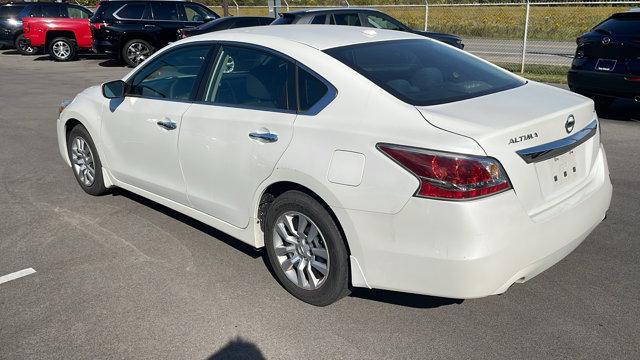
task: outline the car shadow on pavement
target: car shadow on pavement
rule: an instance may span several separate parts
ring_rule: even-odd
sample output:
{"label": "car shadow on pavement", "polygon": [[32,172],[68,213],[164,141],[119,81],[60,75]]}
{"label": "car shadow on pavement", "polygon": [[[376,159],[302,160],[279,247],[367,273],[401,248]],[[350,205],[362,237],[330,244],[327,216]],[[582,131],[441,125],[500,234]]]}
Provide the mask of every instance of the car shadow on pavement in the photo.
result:
{"label": "car shadow on pavement", "polygon": [[181,213],[138,195],[123,189],[115,188],[110,194],[113,196],[122,196],[177,220],[198,230],[234,248],[255,259],[262,256],[262,252],[249,245],[242,242],[210,226]]}
{"label": "car shadow on pavement", "polygon": [[261,352],[257,345],[247,340],[246,340],[239,337],[233,340],[232,340],[222,348],[207,358],[207,360],[266,360],[265,356]]}
{"label": "car shadow on pavement", "polygon": [[414,294],[397,292],[393,291],[373,289],[358,288],[354,288],[350,296],[352,297],[381,302],[412,308],[427,309],[456,304],[460,304],[465,300]]}
{"label": "car shadow on pavement", "polygon": [[[214,238],[219,240],[254,259],[262,257],[266,267],[273,277],[277,278],[273,272],[264,251],[259,250],[232,237],[212,227],[183,214],[143,197],[123,189],[115,188],[110,194],[113,196],[122,196],[177,220],[198,230]],[[357,298],[414,308],[435,308],[448,305],[457,304],[461,304],[463,300],[405,293],[383,290],[374,289],[354,288],[350,296]],[[233,345],[234,347],[247,345],[230,343],[228,346]],[[209,358],[212,359],[226,359],[222,357]]]}
{"label": "car shadow on pavement", "polygon": [[125,65],[123,62],[117,59],[111,58],[106,59],[108,60],[103,61],[98,64],[101,67],[124,67]]}
{"label": "car shadow on pavement", "polygon": [[633,100],[619,99],[614,101],[611,105],[605,108],[601,108],[597,109],[599,118],[611,119],[613,120],[636,121],[640,121],[640,103],[635,103]]}

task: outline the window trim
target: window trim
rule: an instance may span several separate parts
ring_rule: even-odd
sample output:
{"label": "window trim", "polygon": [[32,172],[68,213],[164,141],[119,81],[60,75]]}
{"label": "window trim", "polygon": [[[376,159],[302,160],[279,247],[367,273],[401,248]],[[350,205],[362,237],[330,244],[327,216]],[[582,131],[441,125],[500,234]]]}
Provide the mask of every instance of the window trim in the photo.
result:
{"label": "window trim", "polygon": [[[115,19],[120,20],[130,20],[137,21],[142,20],[161,21],[159,20],[154,20],[152,10],[150,9],[150,5],[142,2],[127,2],[120,7],[112,13],[112,15]],[[145,6],[145,8],[142,13],[141,18],[136,19],[134,18],[124,18],[119,16],[118,13],[119,12],[125,7],[129,5],[134,5],[136,4],[140,4]],[[146,19],[145,20],[144,15],[147,9],[147,6],[150,10],[152,19]]]}
{"label": "window trim", "polygon": [[[305,65],[296,61],[295,83],[297,112],[299,115],[314,116],[321,112],[325,108],[337,97],[338,93],[337,89],[328,81]],[[300,101],[299,78],[298,80],[299,73],[299,69],[302,69],[323,83],[327,88],[327,92],[307,110],[303,111],[300,110]]]}

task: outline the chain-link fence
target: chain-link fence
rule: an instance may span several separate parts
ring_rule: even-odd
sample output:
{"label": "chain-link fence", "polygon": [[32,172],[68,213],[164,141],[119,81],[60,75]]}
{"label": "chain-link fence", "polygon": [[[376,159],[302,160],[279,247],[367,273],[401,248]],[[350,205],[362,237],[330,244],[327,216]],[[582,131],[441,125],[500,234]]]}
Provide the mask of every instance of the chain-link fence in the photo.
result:
{"label": "chain-link fence", "polygon": [[[570,1],[502,2],[494,0],[474,0],[470,2],[463,0],[428,0],[418,3],[397,3],[403,0],[380,0],[386,4],[368,4],[366,0],[350,0],[319,2],[315,0],[283,0],[279,12],[313,8],[357,6],[378,9],[396,18],[415,29],[449,33],[462,37],[466,50],[512,71],[543,81],[564,82],[575,51],[575,39],[579,35],[590,30],[594,26],[614,13],[627,11],[634,6],[640,7],[640,1]],[[266,5],[246,5],[240,0],[229,0],[229,10],[232,15],[255,15],[265,16],[269,13]],[[222,14],[221,6],[211,6],[215,11]]]}

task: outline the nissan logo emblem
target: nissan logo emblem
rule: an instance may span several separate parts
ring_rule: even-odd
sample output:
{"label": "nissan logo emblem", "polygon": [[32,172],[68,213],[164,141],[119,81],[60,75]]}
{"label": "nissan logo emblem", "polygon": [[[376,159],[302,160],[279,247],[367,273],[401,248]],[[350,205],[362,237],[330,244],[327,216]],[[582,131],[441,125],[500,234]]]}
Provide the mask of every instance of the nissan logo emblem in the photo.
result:
{"label": "nissan logo emblem", "polygon": [[602,44],[609,44],[611,40],[610,37],[606,37],[606,36],[602,38]]}
{"label": "nissan logo emblem", "polygon": [[575,124],[575,119],[573,115],[569,115],[565,123],[565,129],[568,134],[572,132],[574,128]]}

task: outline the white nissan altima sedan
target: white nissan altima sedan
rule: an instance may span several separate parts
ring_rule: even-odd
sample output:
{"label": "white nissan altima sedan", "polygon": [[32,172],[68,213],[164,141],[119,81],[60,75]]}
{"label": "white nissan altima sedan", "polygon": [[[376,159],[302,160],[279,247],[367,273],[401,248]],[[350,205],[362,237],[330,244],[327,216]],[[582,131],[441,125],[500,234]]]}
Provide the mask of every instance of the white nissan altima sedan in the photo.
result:
{"label": "white nissan altima sedan", "polygon": [[604,218],[610,203],[612,187],[593,102],[577,94],[517,77],[463,51],[414,34],[352,27],[307,26],[265,27],[216,32],[179,41],[159,51],[122,79],[87,89],[62,107],[57,126],[60,151],[84,191],[98,196],[112,187],[121,187],[199,220],[257,248],[265,247],[269,262],[281,286],[298,298],[314,305],[327,305],[346,295],[351,287],[377,288],[456,298],[474,298],[503,293],[514,283],[527,281],[568,255]]}

